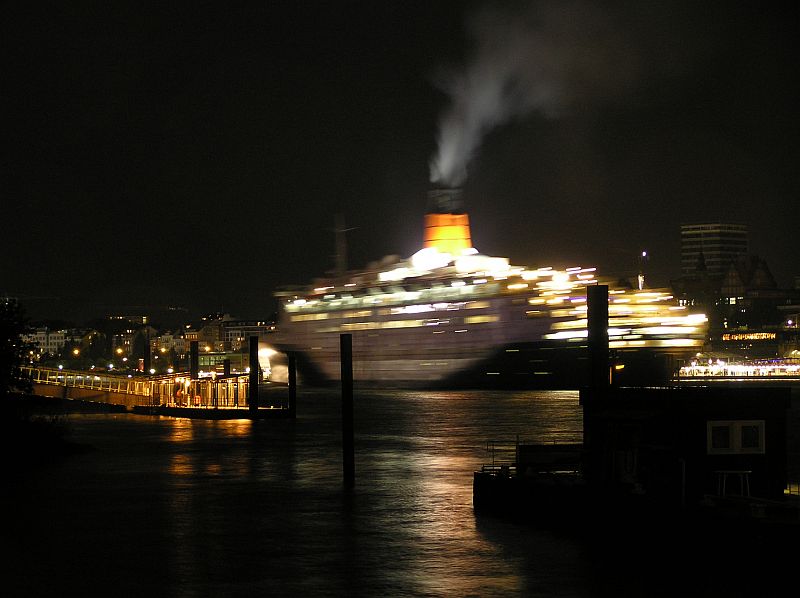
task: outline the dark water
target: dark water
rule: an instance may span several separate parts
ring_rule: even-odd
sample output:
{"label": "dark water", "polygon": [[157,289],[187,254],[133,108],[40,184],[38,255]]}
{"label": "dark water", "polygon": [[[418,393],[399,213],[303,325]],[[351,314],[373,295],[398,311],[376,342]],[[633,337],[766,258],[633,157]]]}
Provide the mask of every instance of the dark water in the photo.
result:
{"label": "dark water", "polygon": [[340,400],[335,392],[299,393],[297,421],[203,421],[128,415],[70,415],[71,438],[94,448],[22,477],[8,489],[4,595],[27,596],[602,596],[689,595],[678,590],[686,567],[678,561],[643,567],[635,552],[610,555],[585,539],[487,517],[475,518],[472,507],[472,472],[490,458],[485,451],[486,440],[580,441],[581,413],[576,392],[373,392],[356,394],[356,489],[351,493],[342,490]]}

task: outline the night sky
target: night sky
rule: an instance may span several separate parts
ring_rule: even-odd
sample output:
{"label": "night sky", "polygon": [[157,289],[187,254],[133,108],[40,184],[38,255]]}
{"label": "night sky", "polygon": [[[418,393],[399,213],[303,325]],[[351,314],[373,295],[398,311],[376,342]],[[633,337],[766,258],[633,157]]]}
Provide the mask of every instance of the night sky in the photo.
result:
{"label": "night sky", "polygon": [[147,306],[181,305],[196,312],[224,310],[242,318],[268,317],[276,309],[272,293],[278,286],[307,283],[334,267],[334,217],[340,212],[348,225],[348,264],[354,269],[392,253],[406,258],[421,247],[423,218],[441,121],[455,105],[452,90],[462,82],[460,100],[468,105],[483,91],[481,78],[504,74],[500,101],[514,109],[482,104],[489,114],[466,164],[463,192],[476,249],[526,266],[596,266],[610,275],[633,273],[639,251],[649,250],[652,285],[665,284],[680,272],[679,225],[683,222],[727,220],[749,224],[751,251],[765,258],[781,286],[790,286],[800,271],[798,260],[798,9],[796,3],[730,2],[372,2],[159,3],[115,2],[5,5],[2,21],[3,218],[0,233],[0,292],[18,297],[33,317],[80,319]]}

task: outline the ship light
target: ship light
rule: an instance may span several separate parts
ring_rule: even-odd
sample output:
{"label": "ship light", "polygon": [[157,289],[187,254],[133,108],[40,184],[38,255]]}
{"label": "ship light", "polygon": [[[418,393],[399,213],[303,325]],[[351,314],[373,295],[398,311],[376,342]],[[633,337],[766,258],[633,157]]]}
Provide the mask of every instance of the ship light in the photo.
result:
{"label": "ship light", "polygon": [[554,333],[546,334],[544,338],[553,340],[564,339],[572,339],[587,338],[588,334],[588,330],[576,330],[574,331],[565,331]]}
{"label": "ship light", "polygon": [[412,271],[406,267],[401,267],[390,271],[378,273],[380,274],[378,276],[380,281],[399,281],[404,279],[413,275]]}
{"label": "ship light", "polygon": [[467,255],[463,255],[456,259],[455,263],[455,267],[458,272],[462,274],[482,272],[492,273],[507,272],[509,263],[506,258],[490,257],[476,253]]}
{"label": "ship light", "polygon": [[643,328],[639,331],[644,334],[653,335],[678,334],[690,334],[696,331],[696,328],[692,327],[678,326],[663,326],[655,327]]}
{"label": "ship light", "polygon": [[564,330],[585,329],[587,325],[587,319],[583,318],[585,319],[581,319],[563,322],[556,322],[552,324],[551,328],[554,330]]}
{"label": "ship light", "polygon": [[565,272],[557,272],[553,274],[552,281],[555,285],[565,285],[569,283],[569,274]]}
{"label": "ship light", "polygon": [[432,305],[428,304],[416,304],[394,308],[390,309],[392,314],[402,314],[406,313],[411,314],[429,312],[435,309]]}
{"label": "ship light", "polygon": [[677,339],[670,339],[658,340],[654,341],[654,346],[673,347],[691,347],[701,345],[703,344],[703,340],[697,339],[675,338]]}
{"label": "ship light", "polygon": [[697,324],[703,323],[707,321],[707,316],[704,314],[691,314],[685,317],[686,323]]}
{"label": "ship light", "polygon": [[415,253],[411,258],[412,266],[416,271],[421,272],[433,270],[445,267],[452,261],[452,256],[448,253],[441,253],[434,247],[426,247]]}

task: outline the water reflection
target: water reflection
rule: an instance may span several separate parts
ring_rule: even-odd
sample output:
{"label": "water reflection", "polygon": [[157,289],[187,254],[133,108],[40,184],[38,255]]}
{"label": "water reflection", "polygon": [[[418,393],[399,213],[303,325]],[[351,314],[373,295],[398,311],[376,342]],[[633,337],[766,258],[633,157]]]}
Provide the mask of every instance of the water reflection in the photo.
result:
{"label": "water reflection", "polygon": [[170,473],[176,476],[188,476],[194,474],[194,468],[189,455],[181,454],[175,454],[171,456],[169,470]]}
{"label": "water reflection", "polygon": [[[340,406],[336,393],[305,392],[298,399],[298,420],[250,421],[194,421],[170,418],[82,416],[73,420],[74,439],[94,444],[96,451],[86,458],[69,459],[28,487],[30,505],[39,505],[51,495],[59,497],[58,526],[48,526],[55,512],[44,510],[44,519],[26,510],[22,517],[41,542],[27,545],[26,563],[34,558],[54,573],[37,587],[43,594],[77,589],[85,593],[113,593],[122,584],[156,595],[451,596],[565,595],[559,590],[576,584],[565,580],[580,570],[583,557],[576,547],[553,536],[537,534],[497,521],[476,521],[472,508],[472,472],[486,460],[485,439],[574,440],[581,423],[577,393],[357,393],[355,399],[356,435],[356,487],[351,494],[342,489]],[[104,563],[106,572],[96,588],[76,581],[76,571],[89,576],[88,563]],[[45,545],[81,550],[81,558],[59,560]],[[113,521],[112,535],[86,533],[95,521]],[[128,543],[124,561],[112,557],[121,537]]]}

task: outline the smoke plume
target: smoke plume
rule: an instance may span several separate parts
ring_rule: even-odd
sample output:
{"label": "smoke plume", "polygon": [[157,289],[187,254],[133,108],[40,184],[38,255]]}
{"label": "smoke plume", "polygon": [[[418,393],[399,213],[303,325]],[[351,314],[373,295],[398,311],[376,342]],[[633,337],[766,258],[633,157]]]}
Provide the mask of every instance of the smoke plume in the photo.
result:
{"label": "smoke plume", "polygon": [[444,71],[436,78],[436,84],[450,97],[450,104],[439,120],[438,150],[429,163],[431,183],[453,187],[460,186],[466,178],[468,164],[487,134],[500,125],[535,112],[545,117],[554,117],[567,110],[576,99],[590,99],[600,91],[624,85],[635,69],[623,42],[610,26],[609,19],[587,4],[576,2],[511,5],[516,8],[486,9],[474,14],[467,24],[467,33],[474,46],[474,53],[464,69]]}

